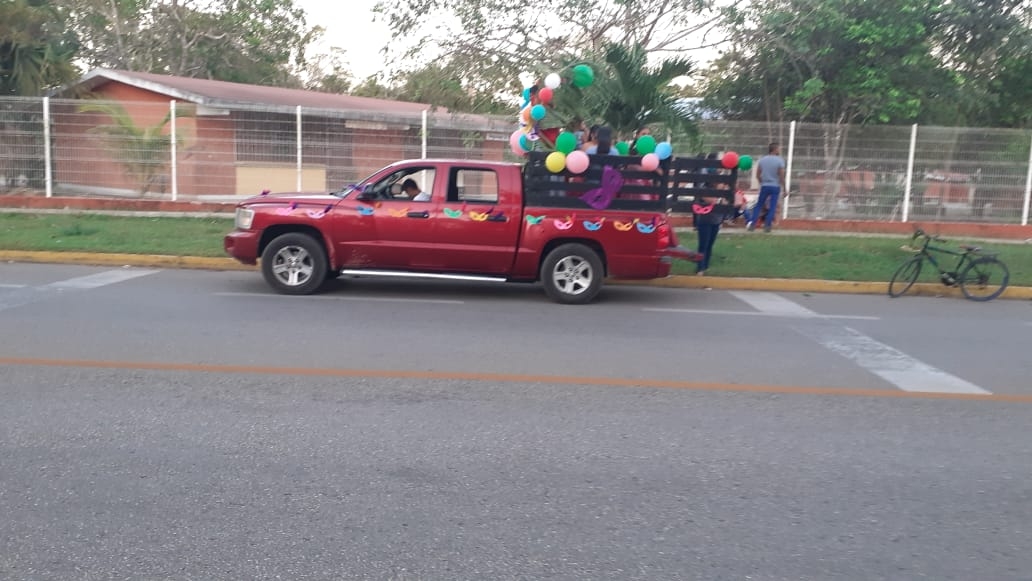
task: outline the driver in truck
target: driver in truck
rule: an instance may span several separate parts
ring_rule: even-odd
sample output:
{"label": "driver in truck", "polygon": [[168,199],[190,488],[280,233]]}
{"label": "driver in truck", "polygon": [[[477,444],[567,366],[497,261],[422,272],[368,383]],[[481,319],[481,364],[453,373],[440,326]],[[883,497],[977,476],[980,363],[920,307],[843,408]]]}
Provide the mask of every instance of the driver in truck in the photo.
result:
{"label": "driver in truck", "polygon": [[414,180],[409,178],[402,183],[402,191],[409,196],[412,201],[421,202],[430,201],[431,195],[428,193],[422,191]]}

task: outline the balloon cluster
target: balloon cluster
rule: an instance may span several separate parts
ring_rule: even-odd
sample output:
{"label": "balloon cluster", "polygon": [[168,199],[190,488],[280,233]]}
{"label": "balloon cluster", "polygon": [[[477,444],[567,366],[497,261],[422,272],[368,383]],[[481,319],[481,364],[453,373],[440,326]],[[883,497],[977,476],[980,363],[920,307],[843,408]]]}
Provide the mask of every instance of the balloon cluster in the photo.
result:
{"label": "balloon cluster", "polygon": [[744,171],[750,170],[753,164],[753,160],[751,156],[747,155],[740,155],[733,151],[727,151],[721,159],[722,166],[727,169],[732,169],[737,168]]}
{"label": "balloon cluster", "polygon": [[[575,174],[583,173],[589,165],[588,153],[595,152],[574,151],[576,147],[576,137],[570,133],[561,133],[556,142],[556,150],[548,155],[545,164],[547,169],[555,174],[565,170]],[[672,145],[666,141],[657,143],[654,137],[647,135],[639,138],[634,145],[637,154],[642,156],[640,164],[642,171],[653,171],[657,169],[662,161],[671,157],[673,152]],[[620,155],[629,155],[631,147],[630,142],[619,142],[613,146]]]}
{"label": "balloon cluster", "polygon": [[[544,78],[544,86],[540,87],[529,73],[522,74],[520,79],[524,87],[523,100],[518,117],[520,127],[510,135],[510,147],[515,154],[522,155],[530,151],[541,136],[540,122],[548,116],[548,108],[553,101],[556,91],[563,85],[563,77],[553,71]],[[594,72],[591,67],[585,64],[579,64],[571,68],[568,79],[573,86],[583,88],[590,86],[594,81]],[[561,133],[554,144],[557,152],[568,153],[577,148],[576,137],[569,135],[573,140],[573,146],[567,151],[568,140]],[[566,141],[561,148],[559,143],[560,139]]]}

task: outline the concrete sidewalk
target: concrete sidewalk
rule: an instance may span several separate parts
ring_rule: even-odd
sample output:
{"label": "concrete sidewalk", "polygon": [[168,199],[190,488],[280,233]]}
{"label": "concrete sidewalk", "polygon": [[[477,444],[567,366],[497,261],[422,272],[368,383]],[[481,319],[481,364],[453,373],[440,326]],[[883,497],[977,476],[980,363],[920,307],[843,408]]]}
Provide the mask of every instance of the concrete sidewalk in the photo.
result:
{"label": "concrete sidewalk", "polygon": [[[127,266],[151,268],[191,269],[221,271],[254,271],[257,275],[258,267],[242,264],[228,257],[203,257],[129,254],[107,254],[76,252],[52,252],[0,250],[0,261],[11,262],[63,264],[122,267]],[[636,285],[709,290],[751,290],[755,291],[860,294],[887,295],[887,282],[830,281],[803,279],[742,278],[675,275],[666,278],[649,281],[610,281],[611,284]],[[916,283],[907,295],[924,296],[964,297],[959,289],[932,283]],[[1023,300],[1032,300],[1032,287],[1009,286],[1000,298]]]}

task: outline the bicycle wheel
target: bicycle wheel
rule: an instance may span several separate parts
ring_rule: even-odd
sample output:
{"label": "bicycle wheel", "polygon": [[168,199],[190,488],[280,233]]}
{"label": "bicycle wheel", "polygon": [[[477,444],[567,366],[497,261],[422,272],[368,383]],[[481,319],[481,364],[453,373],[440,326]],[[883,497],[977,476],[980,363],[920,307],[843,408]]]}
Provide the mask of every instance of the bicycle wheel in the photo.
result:
{"label": "bicycle wheel", "polygon": [[888,292],[889,296],[895,298],[901,296],[911,288],[918,278],[923,264],[923,257],[919,256],[915,256],[902,264],[894,274],[889,284]]}
{"label": "bicycle wheel", "polygon": [[1009,271],[1005,264],[994,257],[981,257],[970,262],[958,275],[960,287],[963,293],[968,299],[976,301],[989,301],[999,296],[1007,287],[1009,280]]}

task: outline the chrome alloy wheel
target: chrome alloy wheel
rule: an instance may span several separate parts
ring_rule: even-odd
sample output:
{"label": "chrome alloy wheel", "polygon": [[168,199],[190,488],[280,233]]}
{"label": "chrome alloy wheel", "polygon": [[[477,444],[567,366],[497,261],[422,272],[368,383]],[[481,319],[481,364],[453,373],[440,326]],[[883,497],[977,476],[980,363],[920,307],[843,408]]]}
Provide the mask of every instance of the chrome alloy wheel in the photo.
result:
{"label": "chrome alloy wheel", "polygon": [[593,282],[594,276],[591,264],[586,260],[578,256],[566,256],[557,262],[553,270],[552,276],[556,287],[565,294],[573,296],[579,295],[587,291]]}
{"label": "chrome alloy wheel", "polygon": [[273,257],[272,269],[273,275],[286,286],[295,287],[303,285],[311,279],[315,268],[313,256],[305,249],[299,246],[289,245],[279,250]]}

